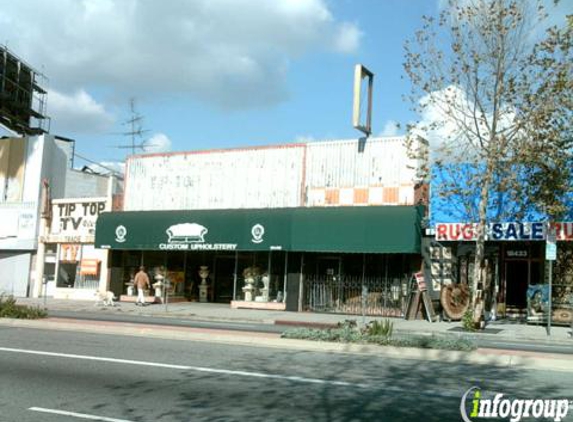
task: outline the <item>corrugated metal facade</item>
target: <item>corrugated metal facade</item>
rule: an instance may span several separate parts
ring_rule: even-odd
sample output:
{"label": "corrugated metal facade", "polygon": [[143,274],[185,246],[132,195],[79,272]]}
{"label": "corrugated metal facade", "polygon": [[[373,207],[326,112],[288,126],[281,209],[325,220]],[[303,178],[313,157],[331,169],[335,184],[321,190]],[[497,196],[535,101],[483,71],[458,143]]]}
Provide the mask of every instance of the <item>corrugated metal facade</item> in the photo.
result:
{"label": "corrugated metal facade", "polygon": [[374,138],[363,141],[355,140],[314,143],[307,144],[306,167],[307,206],[374,205],[410,205],[414,203],[414,191],[415,161],[408,159],[403,137],[393,137],[391,138]]}
{"label": "corrugated metal facade", "polygon": [[152,210],[232,209],[239,208],[278,208],[308,206],[372,205],[412,205],[414,201],[414,186],[415,162],[409,159],[401,137],[387,138],[372,138],[365,141],[353,140],[335,141],[244,149],[134,156],[128,160],[124,206],[125,211]]}

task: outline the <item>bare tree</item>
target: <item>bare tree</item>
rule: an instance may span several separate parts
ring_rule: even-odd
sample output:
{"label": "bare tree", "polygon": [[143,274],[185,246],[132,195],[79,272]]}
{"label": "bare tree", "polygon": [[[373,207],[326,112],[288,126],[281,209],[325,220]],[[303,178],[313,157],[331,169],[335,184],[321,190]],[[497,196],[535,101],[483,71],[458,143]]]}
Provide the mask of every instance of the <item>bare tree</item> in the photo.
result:
{"label": "bare tree", "polygon": [[[472,287],[472,307],[476,324],[482,315],[486,230],[491,209],[503,209],[518,218],[531,208],[545,211],[554,217],[564,210],[564,198],[571,185],[572,146],[571,127],[572,69],[571,20],[562,28],[552,27],[544,33],[539,30],[547,13],[539,2],[519,0],[450,0],[438,18],[423,17],[423,26],[405,46],[405,70],[412,83],[412,92],[407,97],[414,110],[422,116],[420,121],[408,127],[408,146],[414,155],[423,153],[428,161],[423,178],[442,173],[440,195],[455,200],[476,224],[475,262]],[[422,151],[416,147],[419,135],[429,138],[429,148]]]}

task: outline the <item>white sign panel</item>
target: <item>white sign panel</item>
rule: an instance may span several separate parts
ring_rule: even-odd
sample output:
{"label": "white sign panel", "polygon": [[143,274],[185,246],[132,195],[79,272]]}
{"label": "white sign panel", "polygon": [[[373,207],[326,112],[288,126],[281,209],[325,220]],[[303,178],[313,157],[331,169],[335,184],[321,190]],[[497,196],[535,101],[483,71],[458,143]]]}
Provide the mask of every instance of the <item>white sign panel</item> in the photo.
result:
{"label": "white sign panel", "polygon": [[[37,234],[37,216],[35,203],[15,203],[11,204],[0,204],[0,239],[12,239],[16,241],[24,241],[36,239]],[[21,248],[26,248],[24,245],[15,246],[16,249]]]}
{"label": "white sign panel", "polygon": [[557,247],[556,242],[548,241],[547,240],[546,246],[546,250],[545,254],[546,256],[546,260],[555,261],[556,259],[557,251]]}
{"label": "white sign panel", "polygon": [[302,182],[304,147],[297,145],[290,146],[202,152],[174,153],[162,155],[136,156],[129,159],[126,174],[126,189],[124,199],[124,210],[129,211],[152,210],[176,210],[296,207],[301,205],[303,194]]}
{"label": "white sign panel", "polygon": [[102,198],[95,198],[97,199],[53,201],[52,210],[52,222],[48,241],[53,242],[64,242],[68,243],[77,242],[84,242],[88,243],[93,242],[95,233],[95,227],[97,219],[100,213],[106,209],[106,200]]}

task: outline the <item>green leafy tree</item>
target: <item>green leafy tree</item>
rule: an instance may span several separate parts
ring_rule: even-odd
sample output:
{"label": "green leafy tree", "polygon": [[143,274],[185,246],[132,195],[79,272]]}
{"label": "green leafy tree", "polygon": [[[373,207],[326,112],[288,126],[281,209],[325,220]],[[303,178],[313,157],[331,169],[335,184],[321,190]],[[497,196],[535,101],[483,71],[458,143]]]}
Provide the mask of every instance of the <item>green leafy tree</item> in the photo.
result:
{"label": "green leafy tree", "polygon": [[[547,13],[540,3],[527,0],[449,0],[437,18],[423,17],[422,27],[405,46],[405,70],[412,84],[412,91],[406,98],[421,117],[420,121],[408,126],[407,143],[411,153],[425,162],[420,176],[427,180],[434,171],[449,173],[440,189],[440,195],[456,199],[459,205],[476,224],[476,245],[472,292],[472,304],[476,321],[482,314],[482,287],[485,280],[485,248],[488,208],[501,208],[499,201],[512,206],[508,208],[516,219],[532,208],[547,212],[551,218],[558,218],[566,209],[566,194],[572,190],[572,122],[572,19],[568,17],[566,25],[542,29]],[[421,136],[427,140],[426,144],[419,142]]]}

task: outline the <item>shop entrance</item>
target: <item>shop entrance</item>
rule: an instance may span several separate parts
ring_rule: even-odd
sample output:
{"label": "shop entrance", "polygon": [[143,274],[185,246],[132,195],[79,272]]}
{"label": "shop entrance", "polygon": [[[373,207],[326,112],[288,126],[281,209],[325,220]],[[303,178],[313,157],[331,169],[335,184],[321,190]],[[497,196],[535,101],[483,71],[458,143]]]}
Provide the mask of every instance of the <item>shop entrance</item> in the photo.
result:
{"label": "shop entrance", "polygon": [[317,261],[317,267],[316,274],[321,276],[325,276],[330,279],[339,279],[341,270],[341,257],[319,257]]}
{"label": "shop entrance", "polygon": [[523,317],[527,315],[528,302],[527,297],[528,288],[533,285],[539,284],[544,282],[544,271],[543,260],[544,244],[541,242],[525,242],[523,243],[509,243],[504,245],[504,271],[506,315],[511,318],[513,316]]}
{"label": "shop entrance", "polygon": [[525,310],[527,305],[527,299],[526,295],[529,282],[529,262],[526,260],[516,260],[514,261],[506,261],[505,266],[506,290],[506,306],[508,309],[512,308],[515,310]]}
{"label": "shop entrance", "polygon": [[214,288],[214,301],[220,303],[230,303],[233,298],[234,277],[235,269],[235,256],[217,256],[215,259]]}

